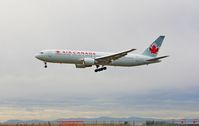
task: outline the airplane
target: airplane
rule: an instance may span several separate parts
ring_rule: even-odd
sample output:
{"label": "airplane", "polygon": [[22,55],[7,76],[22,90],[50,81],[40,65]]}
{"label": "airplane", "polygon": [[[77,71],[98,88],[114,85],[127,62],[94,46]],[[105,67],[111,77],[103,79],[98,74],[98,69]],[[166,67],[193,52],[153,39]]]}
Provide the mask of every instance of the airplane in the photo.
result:
{"label": "airplane", "polygon": [[127,67],[145,65],[162,62],[160,60],[169,56],[163,56],[157,57],[160,48],[165,37],[166,36],[160,36],[141,54],[133,54],[129,52],[131,52],[137,50],[135,49],[131,49],[123,51],[117,53],[107,52],[84,51],[60,50],[61,49],[44,50],[39,52],[35,57],[40,60],[44,62],[44,67],[47,68],[47,62],[52,63],[58,63],[75,64],[76,68],[85,68],[89,67],[96,66],[95,72],[99,72],[107,69],[108,68],[104,66],[114,66]]}

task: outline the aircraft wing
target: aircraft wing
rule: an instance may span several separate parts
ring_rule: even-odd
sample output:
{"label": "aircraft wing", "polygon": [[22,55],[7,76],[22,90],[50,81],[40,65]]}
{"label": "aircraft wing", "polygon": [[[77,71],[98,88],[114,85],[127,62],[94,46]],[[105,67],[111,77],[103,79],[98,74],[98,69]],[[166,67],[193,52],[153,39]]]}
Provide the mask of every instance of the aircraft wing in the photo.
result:
{"label": "aircraft wing", "polygon": [[105,56],[95,58],[95,60],[99,63],[107,64],[114,60],[116,60],[127,55],[128,53],[133,51],[137,49],[130,49],[128,50],[117,53]]}

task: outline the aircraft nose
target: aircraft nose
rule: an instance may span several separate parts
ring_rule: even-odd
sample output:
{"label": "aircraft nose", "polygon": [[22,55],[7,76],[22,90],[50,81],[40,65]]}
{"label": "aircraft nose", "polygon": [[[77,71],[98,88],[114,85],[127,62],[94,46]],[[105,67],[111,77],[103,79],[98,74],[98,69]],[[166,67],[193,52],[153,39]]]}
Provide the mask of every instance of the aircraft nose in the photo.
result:
{"label": "aircraft nose", "polygon": [[40,59],[41,59],[41,55],[40,54],[36,54],[35,57],[35,58]]}

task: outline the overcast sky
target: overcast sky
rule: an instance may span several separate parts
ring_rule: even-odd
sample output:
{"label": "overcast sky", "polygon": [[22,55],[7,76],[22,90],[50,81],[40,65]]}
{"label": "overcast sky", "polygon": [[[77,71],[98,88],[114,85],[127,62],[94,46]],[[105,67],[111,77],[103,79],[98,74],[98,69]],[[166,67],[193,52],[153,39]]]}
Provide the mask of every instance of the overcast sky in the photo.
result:
{"label": "overcast sky", "polygon": [[[0,121],[11,119],[41,119],[50,120],[59,118],[78,117],[97,117],[101,116],[124,117],[132,116],[166,118],[199,118],[199,59],[198,55],[199,41],[199,0],[0,0],[0,55],[1,59],[0,72]],[[171,55],[158,64],[130,68],[108,67],[108,70],[98,73],[94,73],[94,68],[76,69],[75,65],[57,64],[49,64],[48,69],[44,69],[44,64],[33,56],[42,49],[65,49],[107,51],[116,52],[132,48],[138,49],[134,53],[141,53],[160,35],[166,36],[159,55]]]}

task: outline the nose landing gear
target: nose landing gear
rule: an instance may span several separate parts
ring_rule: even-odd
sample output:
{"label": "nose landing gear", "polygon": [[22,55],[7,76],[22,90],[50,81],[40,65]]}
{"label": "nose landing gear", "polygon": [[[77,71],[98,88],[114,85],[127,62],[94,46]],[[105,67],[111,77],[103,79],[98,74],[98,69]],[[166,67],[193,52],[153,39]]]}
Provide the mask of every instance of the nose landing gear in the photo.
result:
{"label": "nose landing gear", "polygon": [[44,68],[47,68],[47,64],[48,63],[44,62],[45,66],[44,64]]}

